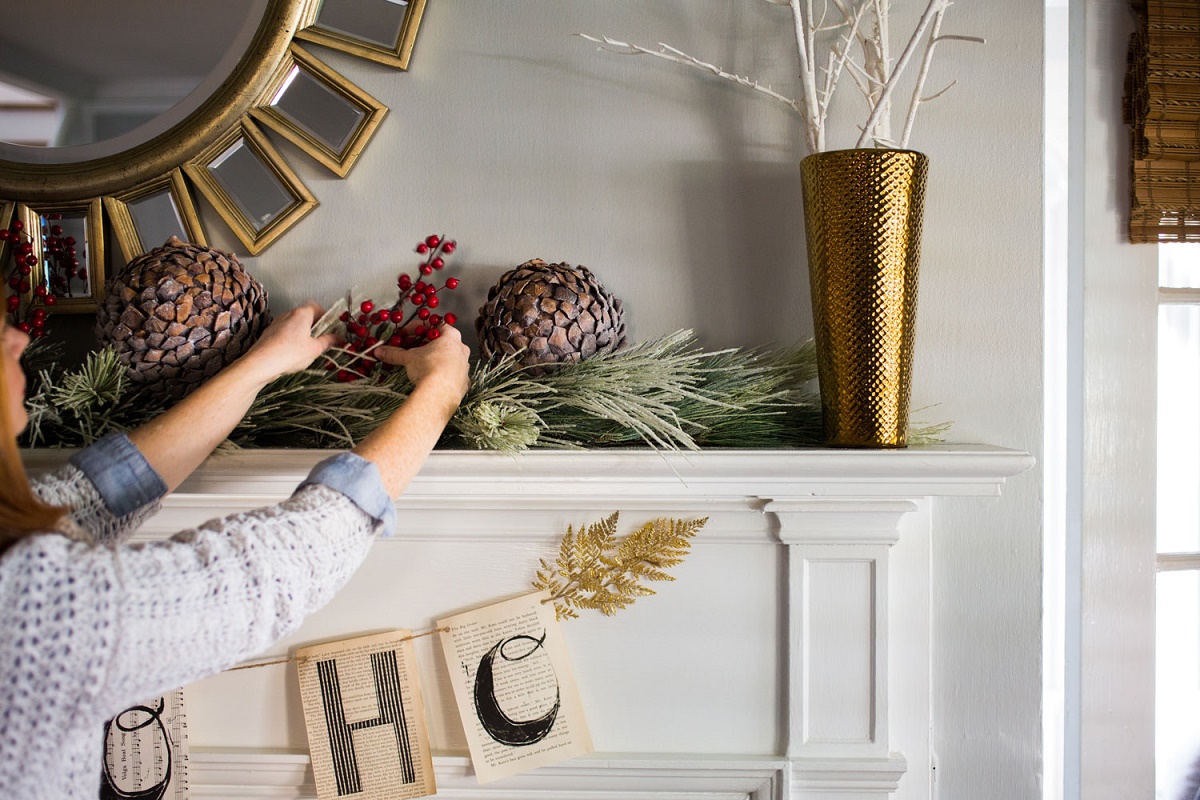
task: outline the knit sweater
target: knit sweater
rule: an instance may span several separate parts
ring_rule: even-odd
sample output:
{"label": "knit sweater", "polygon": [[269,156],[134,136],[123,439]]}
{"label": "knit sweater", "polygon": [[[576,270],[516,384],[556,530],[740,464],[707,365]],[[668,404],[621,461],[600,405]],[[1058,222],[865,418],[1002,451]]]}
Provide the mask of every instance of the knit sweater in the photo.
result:
{"label": "knit sweater", "polygon": [[[71,522],[93,535],[94,544],[52,533],[24,538],[0,558],[0,799],[27,800],[99,797],[103,722],[137,702],[220,671],[261,652],[329,600],[364,559],[376,533],[389,525],[393,512],[372,465],[348,454],[319,466],[291,498],[278,505],[214,520],[166,540],[131,544],[123,539],[158,508],[157,497],[143,491],[130,511],[129,487],[101,492],[102,474],[121,473],[121,459],[138,462],[140,456],[125,438],[115,459],[103,454],[86,466],[80,460],[34,482],[35,491],[46,501],[72,506]],[[135,471],[161,482],[142,459]]]}

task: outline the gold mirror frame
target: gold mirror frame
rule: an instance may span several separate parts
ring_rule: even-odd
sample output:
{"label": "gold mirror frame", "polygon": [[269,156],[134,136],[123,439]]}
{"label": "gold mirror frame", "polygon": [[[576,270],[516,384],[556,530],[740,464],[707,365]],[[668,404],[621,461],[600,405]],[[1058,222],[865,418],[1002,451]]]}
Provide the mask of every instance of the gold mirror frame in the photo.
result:
{"label": "gold mirror frame", "polygon": [[[193,178],[193,163],[203,159],[214,143],[250,119],[250,111],[269,102],[281,65],[293,58],[291,45],[317,18],[322,0],[269,0],[250,46],[227,78],[196,110],[165,132],[120,153],[95,159],[58,163],[27,163],[0,158],[0,214],[11,218],[17,204],[39,207],[59,207],[65,204],[102,203],[118,237],[123,257],[130,259],[138,254],[125,217],[112,212],[130,197],[137,197],[181,171]],[[391,65],[406,68],[426,0],[410,0],[401,41],[396,48],[404,57]],[[303,216],[290,213],[286,224],[273,225],[269,237],[258,236],[248,248],[253,254],[265,247]],[[349,168],[383,116],[375,112],[369,127],[358,135],[353,148],[339,167]],[[346,97],[373,100],[339,75]],[[228,209],[206,192],[222,219],[229,220]],[[103,285],[95,287],[92,306],[102,298]],[[234,225],[233,231],[245,245],[248,237]],[[196,218],[186,222],[195,223],[200,241],[205,237]],[[378,59],[346,49],[344,41],[339,48],[360,57]],[[301,149],[323,162],[310,148]],[[284,161],[280,170],[289,169]]]}

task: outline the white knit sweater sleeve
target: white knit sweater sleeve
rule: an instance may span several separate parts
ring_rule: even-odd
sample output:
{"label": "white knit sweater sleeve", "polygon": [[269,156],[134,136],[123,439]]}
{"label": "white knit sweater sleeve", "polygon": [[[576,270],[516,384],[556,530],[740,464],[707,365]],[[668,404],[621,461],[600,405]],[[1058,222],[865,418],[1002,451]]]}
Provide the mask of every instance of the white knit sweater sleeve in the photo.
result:
{"label": "white knit sweater sleeve", "polygon": [[72,465],[66,465],[54,471],[30,478],[30,485],[36,495],[45,502],[52,505],[70,507],[68,519],[74,524],[91,534],[94,541],[103,543],[121,541],[134,531],[146,520],[161,508],[161,502],[148,503],[127,514],[117,516],[110,510],[93,482],[79,469]]}
{"label": "white knit sweater sleeve", "polygon": [[342,493],[319,483],[301,487],[290,499],[278,505],[218,519],[164,541],[94,549],[94,558],[107,563],[99,568],[111,574],[111,622],[114,635],[106,669],[95,698],[98,710],[115,712],[132,697],[148,696],[214,673],[263,652],[274,641],[296,629],[307,614],[324,605],[362,563],[381,524]]}

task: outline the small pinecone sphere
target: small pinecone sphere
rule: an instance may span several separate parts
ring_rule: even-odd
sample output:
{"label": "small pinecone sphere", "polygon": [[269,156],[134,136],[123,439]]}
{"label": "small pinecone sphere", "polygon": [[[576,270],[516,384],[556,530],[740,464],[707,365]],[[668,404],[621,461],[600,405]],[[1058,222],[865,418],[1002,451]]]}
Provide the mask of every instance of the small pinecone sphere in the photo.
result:
{"label": "small pinecone sphere", "polygon": [[626,332],[621,301],[610,294],[587,267],[562,263],[548,264],[539,259],[533,259],[504,274],[492,289],[475,323],[483,360],[491,360],[521,352],[518,361],[529,368],[532,375],[544,373],[548,365],[581,360],[594,354],[615,351],[624,345]]}
{"label": "small pinecone sphere", "polygon": [[171,238],[162,246],[137,257],[107,283],[105,298],[97,311],[97,335],[102,346],[112,346],[118,353],[132,380],[161,396],[178,400],[246,351],[270,321],[266,291],[245,270],[234,255]]}

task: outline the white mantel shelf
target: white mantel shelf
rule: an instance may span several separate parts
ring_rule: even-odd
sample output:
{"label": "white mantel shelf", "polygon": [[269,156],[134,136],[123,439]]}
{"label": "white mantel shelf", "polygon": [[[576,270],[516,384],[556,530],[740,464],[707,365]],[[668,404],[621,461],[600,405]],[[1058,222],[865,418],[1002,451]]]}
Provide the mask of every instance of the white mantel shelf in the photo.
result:
{"label": "white mantel shelf", "polygon": [[[772,498],[823,497],[998,496],[1005,480],[1030,468],[1035,460],[1025,452],[985,445],[962,444],[887,450],[719,450],[692,452],[668,452],[644,450],[539,451],[510,454],[486,451],[435,451],[400,501],[400,507],[421,506],[430,500],[528,496],[544,498],[556,489],[570,487],[571,496],[705,498],[740,496]],[[174,494],[181,496],[287,496],[315,463],[331,454],[326,450],[255,449],[215,455],[207,460]],[[34,450],[25,452],[25,463],[32,469],[50,468],[64,462],[73,450]]]}
{"label": "white mantel shelf", "polygon": [[[472,607],[528,589],[538,558],[552,558],[568,525],[583,526],[620,510],[622,535],[651,517],[708,517],[676,582],[613,621],[602,618],[573,622],[569,635],[597,754],[479,787],[462,759],[465,741],[431,640],[418,642],[418,658],[431,677],[425,705],[434,749],[447,755],[434,763],[444,796],[501,800],[538,794],[593,800],[640,800],[726,797],[759,800],[932,800],[935,794],[930,733],[935,692],[930,654],[933,650],[932,520],[938,505],[969,497],[998,498],[1006,482],[1034,465],[1025,452],[984,445],[948,445],[883,451],[829,449],[677,452],[634,450],[495,452],[435,451],[397,503],[397,537],[380,541],[345,590],[273,651],[379,629],[427,625],[449,610]],[[304,737],[284,673],[265,669],[220,675],[187,687],[190,738],[198,748],[190,780],[192,797],[312,798]],[[330,450],[245,450],[210,457],[142,528],[138,538],[158,538],[224,515],[281,501]],[[58,467],[72,451],[40,450],[23,454],[33,470]]]}

